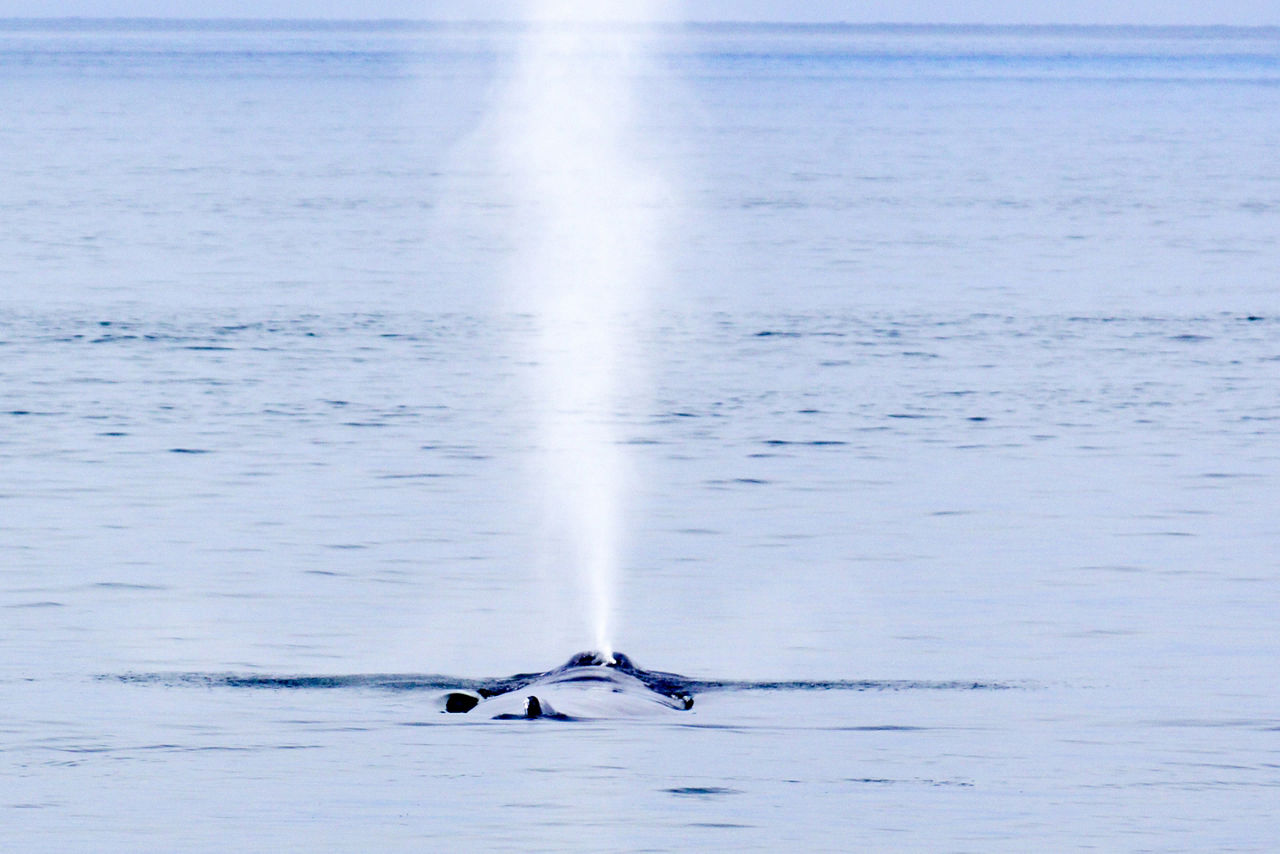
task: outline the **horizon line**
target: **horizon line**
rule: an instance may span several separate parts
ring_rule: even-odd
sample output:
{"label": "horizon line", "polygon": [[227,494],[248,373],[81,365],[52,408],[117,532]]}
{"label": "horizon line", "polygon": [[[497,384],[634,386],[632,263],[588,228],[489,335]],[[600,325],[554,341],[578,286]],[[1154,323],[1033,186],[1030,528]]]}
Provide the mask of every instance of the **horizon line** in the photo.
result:
{"label": "horizon line", "polygon": [[[743,19],[660,19],[649,21],[623,21],[600,18],[582,21],[552,21],[557,24],[576,23],[592,25],[711,27],[721,26],[807,29],[832,27],[846,29],[980,29],[1001,30],[1015,29],[1038,30],[1090,29],[1097,30],[1280,30],[1280,24],[1184,23],[1049,22],[869,21],[828,20],[798,21]],[[0,25],[83,24],[140,24],[183,25],[187,24],[364,26],[520,26],[534,22],[517,18],[410,18],[393,16],[383,17],[203,16],[150,16],[30,15],[24,16],[0,16]]]}

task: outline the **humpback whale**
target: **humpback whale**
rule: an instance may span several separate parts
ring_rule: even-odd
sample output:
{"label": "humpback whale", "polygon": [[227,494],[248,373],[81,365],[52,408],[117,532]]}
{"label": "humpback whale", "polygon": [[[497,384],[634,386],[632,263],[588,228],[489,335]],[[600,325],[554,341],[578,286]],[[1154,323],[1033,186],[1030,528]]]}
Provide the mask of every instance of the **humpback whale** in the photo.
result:
{"label": "humpback whale", "polygon": [[474,692],[454,691],[445,695],[443,712],[493,720],[533,719],[576,720],[642,716],[687,710],[693,707],[693,697],[682,689],[684,680],[674,674],[643,670],[635,666],[628,657],[620,653],[607,656],[597,652],[582,652],[559,667],[543,673],[519,674]]}

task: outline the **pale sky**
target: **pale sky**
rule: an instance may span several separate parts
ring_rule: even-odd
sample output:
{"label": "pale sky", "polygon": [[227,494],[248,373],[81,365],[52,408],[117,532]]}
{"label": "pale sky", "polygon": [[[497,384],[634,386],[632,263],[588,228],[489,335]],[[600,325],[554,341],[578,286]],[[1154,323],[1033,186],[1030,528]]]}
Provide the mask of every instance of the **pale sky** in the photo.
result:
{"label": "pale sky", "polygon": [[[787,0],[657,0],[658,19],[681,20],[900,22],[909,23],[1049,23],[1280,25],[1280,0],[1057,0]],[[0,17],[183,17],[392,18],[452,20],[494,20],[520,17],[523,0],[203,0],[199,4],[161,0],[0,0]],[[595,0],[591,7],[607,10],[612,0]]]}

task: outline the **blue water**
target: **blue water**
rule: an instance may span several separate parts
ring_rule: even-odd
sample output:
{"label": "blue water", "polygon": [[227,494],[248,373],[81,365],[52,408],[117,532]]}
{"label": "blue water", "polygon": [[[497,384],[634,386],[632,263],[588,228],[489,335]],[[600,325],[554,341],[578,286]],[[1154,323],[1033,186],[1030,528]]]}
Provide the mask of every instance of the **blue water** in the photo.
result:
{"label": "blue water", "polygon": [[438,686],[548,669],[588,644],[563,618],[566,578],[534,561],[530,367],[519,354],[536,323],[502,297],[510,249],[481,140],[520,32],[496,26],[0,24],[0,806],[6,838],[23,850],[929,850],[1270,850],[1280,778],[1280,521],[1280,31],[1215,29],[698,27],[662,31],[636,150],[672,183],[664,209],[669,270],[630,332],[650,379],[623,400],[615,417],[636,467],[616,643],[643,666],[684,674],[705,688],[691,713],[645,721],[458,724],[432,705]]}

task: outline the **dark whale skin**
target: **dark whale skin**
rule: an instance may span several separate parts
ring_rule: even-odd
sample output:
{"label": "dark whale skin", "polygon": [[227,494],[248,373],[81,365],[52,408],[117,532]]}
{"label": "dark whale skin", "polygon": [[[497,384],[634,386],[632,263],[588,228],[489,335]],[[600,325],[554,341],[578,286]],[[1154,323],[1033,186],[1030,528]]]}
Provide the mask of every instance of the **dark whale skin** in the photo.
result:
{"label": "dark whale skin", "polygon": [[583,652],[574,656],[562,666],[542,673],[519,674],[495,681],[475,692],[453,692],[445,696],[444,711],[494,720],[530,719],[575,720],[636,716],[692,709],[693,697],[683,689],[683,678],[676,675],[640,669],[622,652],[607,656],[597,652]]}

